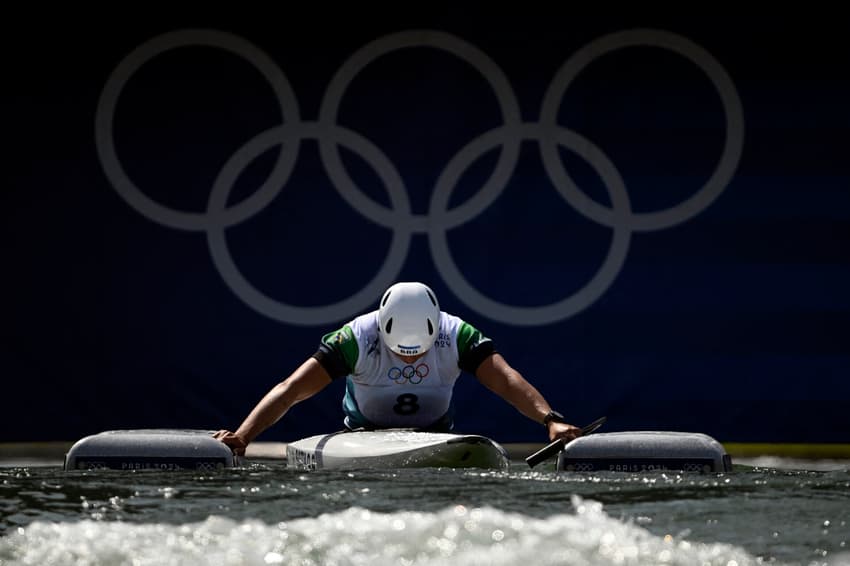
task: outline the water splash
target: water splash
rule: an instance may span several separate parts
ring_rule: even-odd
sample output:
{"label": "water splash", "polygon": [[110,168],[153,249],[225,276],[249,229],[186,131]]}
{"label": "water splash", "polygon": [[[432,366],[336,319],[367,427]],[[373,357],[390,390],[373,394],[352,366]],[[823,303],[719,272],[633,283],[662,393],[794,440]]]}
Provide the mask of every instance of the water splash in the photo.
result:
{"label": "water splash", "polygon": [[621,521],[608,516],[599,503],[573,496],[574,513],[555,515],[542,519],[486,507],[451,506],[434,513],[405,511],[381,513],[355,506],[340,512],[272,524],[254,520],[237,521],[214,515],[203,521],[179,525],[97,521],[65,522],[35,522],[0,539],[0,564],[80,565],[123,564],[136,566],[213,564],[230,565],[255,565],[286,564],[340,566],[370,566],[375,564],[422,565],[514,565],[532,561],[537,565],[640,565],[645,564],[746,566],[760,563],[758,559],[739,547],[721,543],[694,543],[672,534],[657,536],[631,521]]}

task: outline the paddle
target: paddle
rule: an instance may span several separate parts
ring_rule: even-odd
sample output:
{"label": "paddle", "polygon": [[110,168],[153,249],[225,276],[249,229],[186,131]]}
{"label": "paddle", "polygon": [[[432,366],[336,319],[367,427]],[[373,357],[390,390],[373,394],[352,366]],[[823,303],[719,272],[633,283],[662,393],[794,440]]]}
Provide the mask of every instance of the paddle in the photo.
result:
{"label": "paddle", "polygon": [[[532,468],[541,462],[558,453],[563,450],[567,442],[562,439],[557,439],[542,449],[526,458],[527,464]],[[581,436],[585,436],[595,431],[605,423],[608,418],[604,416],[581,428]]]}

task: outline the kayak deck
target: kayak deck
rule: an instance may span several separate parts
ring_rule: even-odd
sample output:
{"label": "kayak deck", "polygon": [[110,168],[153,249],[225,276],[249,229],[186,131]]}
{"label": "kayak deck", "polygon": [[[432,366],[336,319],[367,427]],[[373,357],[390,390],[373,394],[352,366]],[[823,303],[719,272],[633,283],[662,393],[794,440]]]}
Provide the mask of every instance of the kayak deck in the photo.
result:
{"label": "kayak deck", "polygon": [[503,469],[509,467],[509,459],[506,451],[501,445],[484,436],[447,433],[420,432],[402,429],[391,429],[375,431],[345,431],[311,437],[287,444],[287,466],[300,469],[381,468],[411,468],[434,467]]}

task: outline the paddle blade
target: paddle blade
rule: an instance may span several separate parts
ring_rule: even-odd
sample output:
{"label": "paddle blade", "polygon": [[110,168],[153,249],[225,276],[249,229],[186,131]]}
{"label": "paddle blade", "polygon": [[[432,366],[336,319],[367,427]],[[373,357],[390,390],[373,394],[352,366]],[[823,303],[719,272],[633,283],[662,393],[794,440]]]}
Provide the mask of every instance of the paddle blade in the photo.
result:
{"label": "paddle blade", "polygon": [[540,450],[529,456],[526,459],[527,464],[532,468],[541,462],[546,460],[560,452],[567,443],[562,439],[557,439],[548,445]]}
{"label": "paddle blade", "polygon": [[607,421],[607,417],[603,416],[582,428],[582,436],[585,436],[595,431],[603,425]]}
{"label": "paddle blade", "polygon": [[[566,445],[566,441],[562,439],[556,439],[544,448],[526,458],[527,463],[531,468],[542,462],[559,453]],[[585,436],[592,433],[604,424],[608,417],[604,416],[581,428],[581,436]]]}

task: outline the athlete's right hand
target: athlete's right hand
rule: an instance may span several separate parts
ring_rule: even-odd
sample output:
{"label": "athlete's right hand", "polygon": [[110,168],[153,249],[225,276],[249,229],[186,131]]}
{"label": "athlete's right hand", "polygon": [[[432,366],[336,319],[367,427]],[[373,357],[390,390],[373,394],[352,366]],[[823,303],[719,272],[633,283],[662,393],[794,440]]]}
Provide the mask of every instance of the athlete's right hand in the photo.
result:
{"label": "athlete's right hand", "polygon": [[230,447],[234,454],[240,456],[244,456],[248,442],[240,436],[235,433],[228,430],[219,430],[212,436]]}

